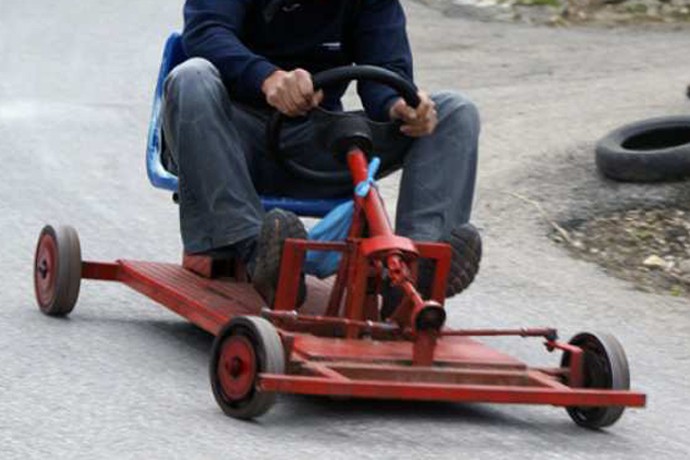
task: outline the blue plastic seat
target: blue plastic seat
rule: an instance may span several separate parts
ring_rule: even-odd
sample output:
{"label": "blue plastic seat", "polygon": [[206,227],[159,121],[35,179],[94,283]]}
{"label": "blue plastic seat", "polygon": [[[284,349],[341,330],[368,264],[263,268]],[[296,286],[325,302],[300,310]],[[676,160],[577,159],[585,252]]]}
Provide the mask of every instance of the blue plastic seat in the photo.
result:
{"label": "blue plastic seat", "polygon": [[[154,187],[174,192],[178,191],[178,178],[164,167],[162,159],[163,146],[162,127],[162,99],[165,79],[173,68],[188,59],[182,45],[181,35],[173,32],[167,40],[164,49],[155,92],[152,113],[149,128],[146,159],[148,177]],[[351,196],[335,199],[296,199],[281,197],[262,196],[261,201],[266,211],[275,208],[288,210],[305,217],[323,217],[339,205],[351,199]]]}

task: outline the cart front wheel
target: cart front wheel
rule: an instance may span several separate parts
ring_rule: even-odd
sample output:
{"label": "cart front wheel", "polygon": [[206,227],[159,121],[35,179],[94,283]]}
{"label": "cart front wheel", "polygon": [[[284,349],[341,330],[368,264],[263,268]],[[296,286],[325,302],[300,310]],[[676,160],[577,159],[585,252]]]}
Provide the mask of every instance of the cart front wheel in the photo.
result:
{"label": "cart front wheel", "polygon": [[276,393],[262,391],[258,386],[258,377],[259,373],[283,374],[285,370],[285,357],[282,342],[274,326],[265,319],[254,316],[241,316],[233,319],[227,324],[216,338],[213,344],[210,367],[210,378],[215,399],[225,414],[235,418],[249,420],[264,414],[275,404]]}
{"label": "cart front wheel", "polygon": [[79,294],[82,265],[80,244],[77,232],[73,227],[67,226],[58,227],[57,230],[50,225],[46,225],[40,233],[34,259],[34,281],[35,293],[38,305],[42,312],[51,316],[66,316],[73,310]]}
{"label": "cart front wheel", "polygon": [[[602,333],[579,333],[568,342],[583,349],[583,387],[616,390],[628,390],[630,386],[630,376],[628,362],[622,346],[613,335]],[[615,406],[608,406],[604,407],[569,407],[565,409],[576,424],[586,428],[597,429],[613,425],[622,415],[625,407]],[[568,367],[570,363],[570,353],[564,352],[561,363],[562,367]]]}

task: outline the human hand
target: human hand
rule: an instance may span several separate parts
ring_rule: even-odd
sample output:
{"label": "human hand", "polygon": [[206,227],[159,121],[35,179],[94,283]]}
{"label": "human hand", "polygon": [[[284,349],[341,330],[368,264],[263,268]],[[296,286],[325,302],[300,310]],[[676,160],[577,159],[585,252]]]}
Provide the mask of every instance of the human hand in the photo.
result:
{"label": "human hand", "polygon": [[323,98],[323,91],[315,92],[310,73],[302,69],[297,69],[289,71],[278,70],[271,74],[262,84],[262,91],[266,97],[267,103],[282,113],[292,117],[305,115],[310,110],[320,104]]}
{"label": "human hand", "polygon": [[411,108],[401,97],[391,107],[389,111],[389,115],[392,120],[400,120],[404,123],[399,130],[404,134],[411,137],[422,137],[433,133],[438,122],[437,114],[434,103],[426,92],[420,91],[418,95],[420,99],[420,103],[416,109]]}

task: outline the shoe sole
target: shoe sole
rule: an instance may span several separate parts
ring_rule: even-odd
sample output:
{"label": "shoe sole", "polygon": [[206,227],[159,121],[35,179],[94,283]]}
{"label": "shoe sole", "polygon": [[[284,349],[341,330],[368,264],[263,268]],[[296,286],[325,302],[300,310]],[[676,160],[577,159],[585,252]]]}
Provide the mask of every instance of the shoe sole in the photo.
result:
{"label": "shoe sole", "polygon": [[460,293],[469,287],[474,280],[479,271],[482,254],[482,245],[481,238],[475,227],[470,224],[467,224],[451,232],[449,244],[451,245],[452,251],[451,265],[448,280],[446,292],[446,297],[451,297]]}
{"label": "shoe sole", "polygon": [[[307,233],[301,221],[295,214],[280,210],[273,210],[272,214],[278,216],[268,225],[263,225],[259,236],[258,249],[253,279],[254,286],[270,307],[273,307],[279,280],[281,263],[285,240],[289,238],[296,239],[307,239]],[[306,287],[304,275],[302,274],[299,288],[297,308],[303,303],[306,297]]]}

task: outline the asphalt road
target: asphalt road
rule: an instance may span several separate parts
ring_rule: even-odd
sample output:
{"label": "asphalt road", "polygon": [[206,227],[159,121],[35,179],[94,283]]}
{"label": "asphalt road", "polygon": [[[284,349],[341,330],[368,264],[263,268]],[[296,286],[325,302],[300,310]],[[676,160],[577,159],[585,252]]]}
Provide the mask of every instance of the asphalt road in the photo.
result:
{"label": "asphalt road", "polygon": [[[574,260],[545,238],[548,228],[535,207],[515,198],[514,192],[538,200],[555,220],[580,217],[631,202],[654,202],[685,199],[689,187],[620,187],[598,180],[592,165],[592,142],[610,128],[638,118],[689,111],[682,92],[690,79],[689,30],[557,29],[453,20],[406,0],[419,83],[428,89],[461,88],[480,105],[484,122],[476,219],[485,237],[486,252],[481,276],[469,292],[449,304],[451,326],[557,326],[566,338],[579,330],[608,330],[619,337],[629,354],[634,387],[649,393],[648,409],[629,411],[618,424],[603,433],[577,429],[562,409],[543,407],[337,401],[284,396],[267,416],[252,424],[225,418],[214,404],[206,374],[211,338],[146,299],[118,285],[84,282],[79,304],[68,321],[43,317],[34,306],[31,271],[35,239],[44,222],[73,224],[80,230],[84,258],[95,260],[126,258],[177,261],[180,249],[176,208],[168,195],[147,185],[143,158],[149,106],[162,43],[168,33],[181,27],[181,2],[44,0],[29,2],[0,0],[0,236],[0,261],[0,457],[5,458],[455,458],[686,458],[690,448],[690,308],[687,299],[641,293],[590,264]],[[558,357],[544,354],[538,342],[496,341],[496,345],[537,363],[553,363]],[[388,180],[385,193],[394,199],[395,182]]]}

